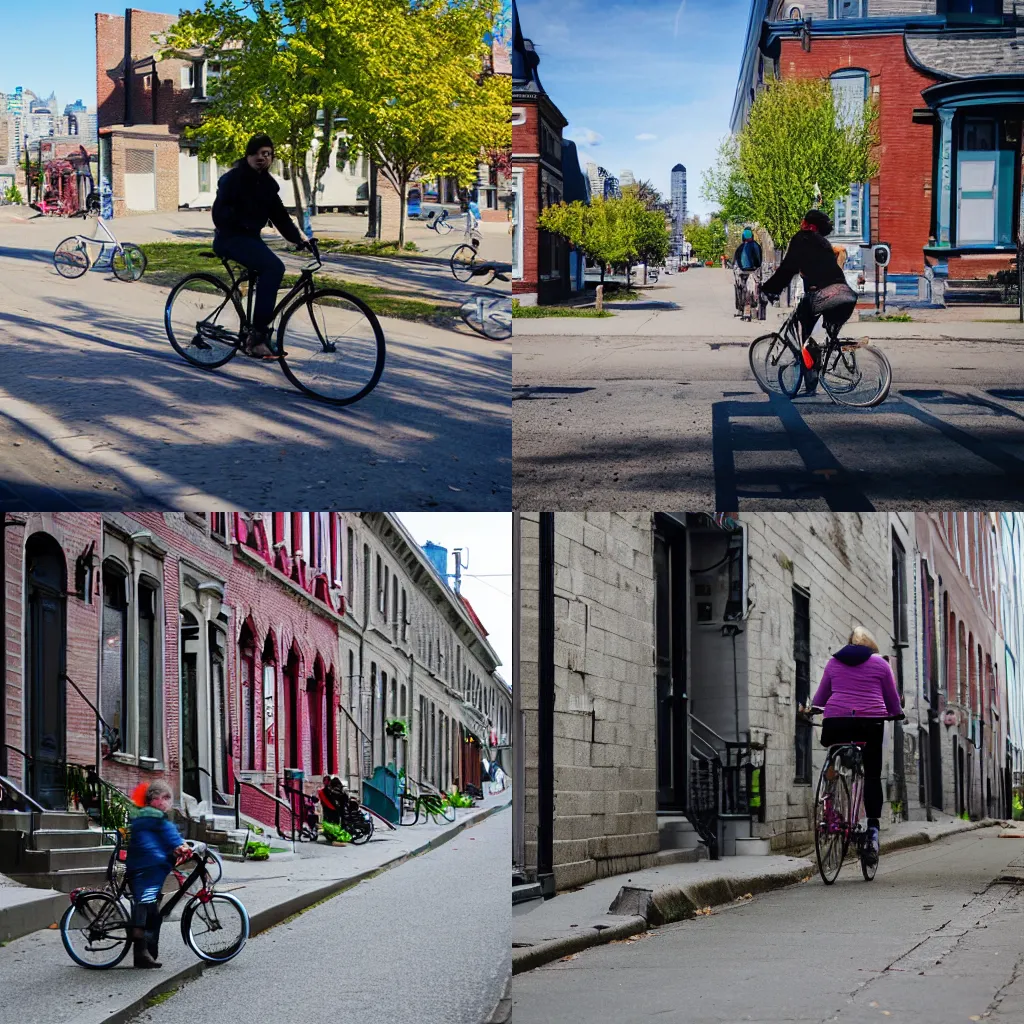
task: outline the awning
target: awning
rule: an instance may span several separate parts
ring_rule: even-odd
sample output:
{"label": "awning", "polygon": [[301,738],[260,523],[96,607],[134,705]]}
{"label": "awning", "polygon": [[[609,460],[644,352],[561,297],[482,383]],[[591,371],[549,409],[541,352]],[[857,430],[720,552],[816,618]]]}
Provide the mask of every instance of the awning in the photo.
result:
{"label": "awning", "polygon": [[738,517],[738,512],[720,513],[692,513],[681,512],[677,513],[662,513],[684,527],[694,524],[692,519],[688,522],[688,515],[702,521],[703,525],[719,528],[729,532],[733,532],[740,529],[740,523]]}

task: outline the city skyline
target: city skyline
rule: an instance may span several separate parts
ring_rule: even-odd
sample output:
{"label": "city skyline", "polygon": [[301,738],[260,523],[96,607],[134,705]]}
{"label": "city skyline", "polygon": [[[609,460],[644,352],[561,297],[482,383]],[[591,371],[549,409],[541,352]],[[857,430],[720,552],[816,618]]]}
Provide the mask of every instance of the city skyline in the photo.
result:
{"label": "city skyline", "polygon": [[750,6],[745,0],[732,0],[713,6],[705,0],[653,0],[638,11],[631,6],[600,7],[594,0],[567,0],[557,6],[537,0],[521,0],[517,5],[524,36],[532,40],[541,59],[541,76],[544,86],[570,123],[563,134],[577,143],[582,164],[591,161],[605,167],[631,167],[638,180],[651,180],[664,196],[670,195],[670,170],[683,156],[691,183],[688,213],[705,215],[714,209],[699,196],[703,171],[714,164],[719,141],[728,134]]}

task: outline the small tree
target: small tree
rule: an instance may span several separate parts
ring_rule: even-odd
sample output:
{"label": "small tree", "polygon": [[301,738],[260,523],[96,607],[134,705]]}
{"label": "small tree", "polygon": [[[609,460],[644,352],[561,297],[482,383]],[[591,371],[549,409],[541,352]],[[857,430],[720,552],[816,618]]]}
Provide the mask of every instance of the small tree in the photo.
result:
{"label": "small tree", "polygon": [[697,217],[693,217],[684,227],[684,238],[691,243],[693,255],[704,264],[709,261],[719,262],[726,251],[727,239],[727,229],[719,217],[711,217],[705,224]]}
{"label": "small tree", "polygon": [[623,199],[630,195],[636,199],[648,210],[655,210],[660,208],[664,202],[662,195],[653,183],[648,180],[642,180],[622,188]]}
{"label": "small tree", "polygon": [[611,262],[613,247],[609,232],[605,201],[597,198],[591,205],[578,201],[567,204],[563,202],[549,207],[542,211],[538,218],[538,225],[542,230],[563,238],[587,259],[600,266],[603,283],[606,265]]}
{"label": "small tree", "polygon": [[702,195],[719,205],[729,219],[756,221],[767,230],[777,245],[784,246],[799,227],[803,213],[816,201],[816,188],[820,190],[820,205],[828,211],[857,184],[872,179],[879,171],[874,156],[878,108],[868,100],[860,110],[839,110],[831,84],[825,80],[792,79],[770,83],[756,96],[745,125],[736,140],[725,140],[719,149],[718,164],[704,176]]}

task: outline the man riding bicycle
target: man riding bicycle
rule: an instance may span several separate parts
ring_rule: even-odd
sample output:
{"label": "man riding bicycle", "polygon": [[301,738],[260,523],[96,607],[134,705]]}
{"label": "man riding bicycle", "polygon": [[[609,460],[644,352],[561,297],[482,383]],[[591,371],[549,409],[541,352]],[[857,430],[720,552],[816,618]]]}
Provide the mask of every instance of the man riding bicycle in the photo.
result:
{"label": "man riding bicycle", "polygon": [[826,748],[840,743],[865,742],[863,760],[864,780],[864,804],[868,819],[868,845],[875,859],[879,848],[878,835],[883,799],[881,778],[884,719],[903,715],[902,703],[890,665],[879,655],[877,642],[863,626],[855,626],[845,647],[835,653],[827,665],[812,701],[812,706],[824,709],[821,743]]}
{"label": "man riding bicycle", "polygon": [[827,239],[833,228],[830,218],[821,210],[811,209],[804,215],[800,229],[790,241],[784,260],[776,271],[760,288],[766,301],[774,302],[798,272],[804,279],[804,295],[797,308],[797,319],[801,327],[803,343],[813,359],[813,370],[806,375],[805,389],[810,393],[816,389],[819,348],[811,336],[817,320],[824,315],[827,326],[838,332],[855,310],[857,295],[849,286],[831,245]]}
{"label": "man riding bicycle", "polygon": [[237,262],[258,275],[253,312],[253,325],[247,339],[243,339],[243,351],[255,358],[275,360],[276,356],[268,346],[269,326],[284,273],[284,264],[261,239],[261,230],[270,220],[285,239],[303,249],[309,244],[286,211],[279,194],[280,186],[268,171],[274,156],[274,144],[267,134],[257,134],[248,141],[244,157],[219,179],[217,193],[212,209],[212,217],[216,228],[212,248],[217,255]]}
{"label": "man riding bicycle", "polygon": [[758,285],[762,263],[762,253],[761,246],[754,238],[752,229],[748,227],[742,231],[742,239],[734,254],[733,267],[737,313],[744,321],[752,320],[752,312],[759,305],[756,301]]}

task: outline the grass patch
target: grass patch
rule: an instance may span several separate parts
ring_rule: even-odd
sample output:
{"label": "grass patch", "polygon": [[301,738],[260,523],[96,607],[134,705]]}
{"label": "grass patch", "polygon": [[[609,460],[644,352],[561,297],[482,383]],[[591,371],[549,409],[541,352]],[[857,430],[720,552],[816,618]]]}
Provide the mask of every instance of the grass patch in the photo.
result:
{"label": "grass patch", "polygon": [[899,314],[888,314],[879,316],[875,319],[879,322],[912,322],[913,319],[911,315],[906,313],[901,313]]}
{"label": "grass patch", "polygon": [[176,987],[165,992],[157,994],[146,999],[145,1004],[146,1008],[154,1007],[163,1003],[170,999],[177,991]]}
{"label": "grass patch", "polygon": [[[336,286],[363,300],[377,315],[449,327],[451,319],[457,315],[458,305],[453,303],[441,303],[422,299],[376,285],[348,280],[320,272],[315,275],[315,282],[322,287]],[[220,260],[201,257],[200,252],[211,251],[209,245],[194,243],[174,243],[160,242],[141,245],[149,263],[144,280],[151,284],[171,287],[188,274],[198,272],[210,273],[228,283]],[[299,274],[285,273],[279,299],[299,280]],[[215,292],[215,286],[196,281],[192,287],[198,291]],[[248,285],[242,285],[242,295],[246,294]]]}
{"label": "grass patch", "polygon": [[571,317],[596,318],[613,316],[613,312],[607,311],[599,312],[592,308],[585,308],[558,306],[521,306],[518,300],[513,300],[512,314],[514,318]]}
{"label": "grass patch", "polygon": [[604,301],[608,302],[615,301],[636,301],[645,298],[644,294],[634,289],[622,289],[611,291],[606,291]]}
{"label": "grass patch", "polygon": [[383,241],[375,239],[359,240],[328,238],[318,239],[321,252],[337,252],[357,255],[395,257],[415,255],[419,253],[419,249],[415,242],[411,241],[406,242],[404,247],[400,247],[398,241]]}

